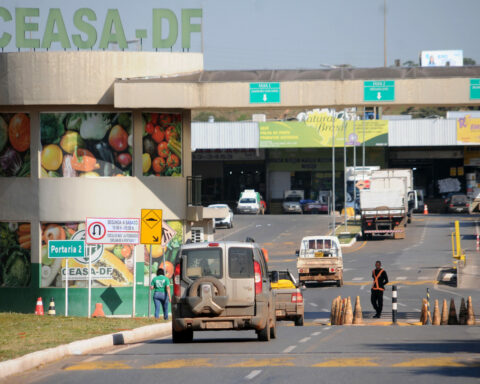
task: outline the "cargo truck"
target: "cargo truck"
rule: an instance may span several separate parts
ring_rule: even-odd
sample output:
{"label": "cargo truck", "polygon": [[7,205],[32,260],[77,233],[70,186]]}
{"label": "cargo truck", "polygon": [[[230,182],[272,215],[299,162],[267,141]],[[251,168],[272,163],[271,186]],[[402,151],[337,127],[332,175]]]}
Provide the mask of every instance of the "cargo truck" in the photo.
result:
{"label": "cargo truck", "polygon": [[411,213],[417,206],[416,191],[413,190],[413,172],[409,169],[385,169],[372,172],[370,179],[370,190],[365,189],[360,191],[360,206],[363,236],[367,239],[376,236],[392,236],[396,239],[401,239],[405,238],[405,227],[411,220]]}

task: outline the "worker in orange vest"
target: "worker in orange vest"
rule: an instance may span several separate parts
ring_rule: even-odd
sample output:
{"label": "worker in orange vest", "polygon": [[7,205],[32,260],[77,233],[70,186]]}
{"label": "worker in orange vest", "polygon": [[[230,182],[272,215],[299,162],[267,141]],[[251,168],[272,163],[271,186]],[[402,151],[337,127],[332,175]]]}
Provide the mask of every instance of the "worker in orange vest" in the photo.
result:
{"label": "worker in orange vest", "polygon": [[371,290],[371,302],[377,314],[372,317],[376,318],[380,318],[383,307],[383,298],[384,286],[389,283],[388,277],[386,271],[382,269],[380,260],[375,262],[375,268],[372,272],[372,277],[374,281]]}

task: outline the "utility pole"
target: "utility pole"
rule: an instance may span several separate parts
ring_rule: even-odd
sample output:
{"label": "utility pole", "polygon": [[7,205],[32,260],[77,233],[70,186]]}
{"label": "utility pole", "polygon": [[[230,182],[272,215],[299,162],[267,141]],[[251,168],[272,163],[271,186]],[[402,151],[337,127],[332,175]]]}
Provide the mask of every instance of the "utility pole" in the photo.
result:
{"label": "utility pole", "polygon": [[384,16],[383,14],[384,22],[384,67],[387,67],[387,53],[386,30],[386,0],[384,0]]}

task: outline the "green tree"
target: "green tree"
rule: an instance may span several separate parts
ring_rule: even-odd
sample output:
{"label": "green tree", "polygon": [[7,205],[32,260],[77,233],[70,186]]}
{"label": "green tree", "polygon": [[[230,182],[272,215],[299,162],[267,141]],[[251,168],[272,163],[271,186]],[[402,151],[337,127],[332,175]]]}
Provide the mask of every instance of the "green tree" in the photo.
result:
{"label": "green tree", "polygon": [[465,57],[463,60],[463,65],[466,66],[472,66],[476,65],[476,61],[474,59]]}
{"label": "green tree", "polygon": [[419,64],[411,60],[407,60],[409,61],[405,61],[402,66],[405,67],[418,67],[419,65]]}

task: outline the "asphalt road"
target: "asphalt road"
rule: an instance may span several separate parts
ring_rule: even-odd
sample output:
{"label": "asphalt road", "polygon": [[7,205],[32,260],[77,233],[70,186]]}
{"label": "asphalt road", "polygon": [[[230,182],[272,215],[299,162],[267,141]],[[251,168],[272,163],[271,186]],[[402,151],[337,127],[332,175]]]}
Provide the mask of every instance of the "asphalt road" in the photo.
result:
{"label": "asphalt road", "polygon": [[[381,260],[390,278],[398,286],[399,320],[403,325],[419,318],[422,297],[426,296],[426,288],[430,289],[432,301],[454,298],[458,311],[461,297],[472,296],[474,309],[480,314],[479,283],[461,288],[437,282],[446,276],[445,283],[449,283],[450,277],[443,272],[452,266],[450,235],[454,219],[461,220],[462,246],[467,251],[467,264],[474,264],[479,254],[475,249],[475,217],[430,215],[414,217],[414,221],[407,229],[407,238],[403,240],[360,241],[351,248],[344,251],[345,285],[340,288],[327,283],[308,286],[304,292],[305,302],[305,327],[295,327],[289,322],[280,323],[278,338],[267,343],[258,342],[254,331],[232,332],[196,332],[193,344],[173,345],[169,338],[63,360],[17,377],[8,382],[51,383],[79,383],[91,382],[114,383],[241,383],[245,382],[266,383],[316,382],[343,383],[382,383],[388,381],[399,383],[415,382],[428,383],[478,383],[480,376],[480,326],[380,326],[391,321],[391,293],[386,291],[382,319],[373,326],[372,309],[369,302],[372,270],[375,260]],[[248,235],[269,249],[270,269],[289,268],[295,270],[295,252],[303,235],[328,233],[329,218],[325,216],[242,216],[236,215],[234,229],[217,229],[216,239],[244,240]],[[338,295],[355,297],[360,295],[366,326],[353,327],[324,325],[328,319],[332,299]]]}

